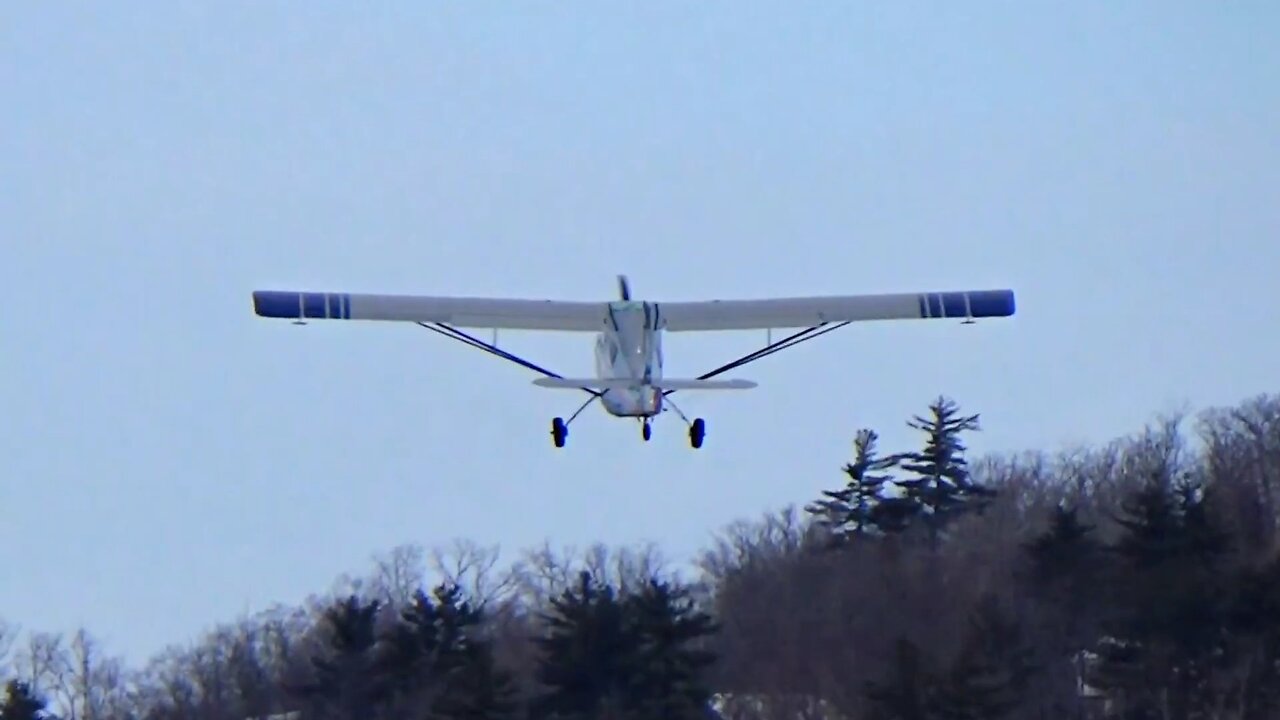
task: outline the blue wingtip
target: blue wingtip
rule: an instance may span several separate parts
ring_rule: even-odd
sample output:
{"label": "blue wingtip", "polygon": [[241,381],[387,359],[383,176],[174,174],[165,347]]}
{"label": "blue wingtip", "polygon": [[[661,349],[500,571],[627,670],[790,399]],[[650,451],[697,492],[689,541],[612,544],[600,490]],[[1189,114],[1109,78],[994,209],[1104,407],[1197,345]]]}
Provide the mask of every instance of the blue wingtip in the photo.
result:
{"label": "blue wingtip", "polygon": [[1002,290],[958,291],[922,294],[920,298],[920,310],[922,317],[939,318],[956,318],[971,317],[976,318],[1009,317],[1017,311],[1013,290],[1001,289]]}
{"label": "blue wingtip", "polygon": [[970,293],[970,306],[975,317],[1006,317],[1013,316],[1016,311],[1015,293],[1011,290],[992,290],[974,293]]}
{"label": "blue wingtip", "polygon": [[272,318],[297,318],[301,317],[323,319],[351,319],[351,298],[349,294],[337,293],[257,290],[252,293],[254,311],[258,316]]}
{"label": "blue wingtip", "polygon": [[299,316],[301,306],[298,292],[268,291],[259,290],[252,293],[254,312],[259,316],[273,318],[295,318]]}

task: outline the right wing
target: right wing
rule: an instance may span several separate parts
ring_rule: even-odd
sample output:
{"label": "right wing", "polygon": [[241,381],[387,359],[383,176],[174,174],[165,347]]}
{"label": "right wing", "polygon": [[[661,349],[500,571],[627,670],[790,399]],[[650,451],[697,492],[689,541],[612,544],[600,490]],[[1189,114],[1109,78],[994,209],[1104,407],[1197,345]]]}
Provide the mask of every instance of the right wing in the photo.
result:
{"label": "right wing", "polygon": [[1012,290],[974,290],[967,291],[754,299],[663,302],[658,304],[665,329],[673,332],[788,328],[817,326],[833,322],[909,319],[1004,317],[1013,315],[1016,308]]}
{"label": "right wing", "polygon": [[608,316],[608,303],[496,298],[453,297],[257,290],[253,292],[254,310],[261,317],[396,321],[449,324],[456,327],[564,331],[598,331],[604,329]]}

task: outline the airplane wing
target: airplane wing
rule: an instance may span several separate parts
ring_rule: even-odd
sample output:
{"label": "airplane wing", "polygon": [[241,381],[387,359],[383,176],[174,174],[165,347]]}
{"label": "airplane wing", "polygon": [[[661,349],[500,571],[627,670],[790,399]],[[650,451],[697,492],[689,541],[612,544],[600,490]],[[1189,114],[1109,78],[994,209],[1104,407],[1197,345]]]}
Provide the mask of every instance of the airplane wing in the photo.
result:
{"label": "airplane wing", "polygon": [[607,320],[607,303],[547,300],[465,297],[453,297],[262,290],[252,292],[256,315],[269,318],[366,320],[443,323],[457,327],[567,331],[597,331],[603,329]]}
{"label": "airplane wing", "polygon": [[751,300],[720,300],[659,303],[659,310],[665,321],[665,329],[673,332],[811,327],[834,322],[910,319],[1008,317],[1015,313],[1014,292],[1002,289],[941,292],[757,299]]}

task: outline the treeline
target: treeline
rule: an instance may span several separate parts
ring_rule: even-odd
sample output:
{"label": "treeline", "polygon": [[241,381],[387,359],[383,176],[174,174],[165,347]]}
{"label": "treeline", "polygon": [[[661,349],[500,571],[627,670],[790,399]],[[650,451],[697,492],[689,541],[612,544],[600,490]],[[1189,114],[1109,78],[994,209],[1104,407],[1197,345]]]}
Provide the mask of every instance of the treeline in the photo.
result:
{"label": "treeline", "polygon": [[90,635],[11,634],[0,650],[10,681],[0,720],[39,717],[40,708],[67,720],[234,720],[293,712],[300,718],[656,719],[663,718],[930,720],[969,718],[1121,720],[1280,718],[1280,561],[1276,541],[1280,484],[1280,397],[1261,397],[1234,407],[1164,421],[1103,447],[975,460],[967,458],[966,436],[980,430],[978,417],[941,398],[909,423],[921,437],[917,448],[882,454],[874,430],[856,431],[851,458],[827,489],[802,505],[729,526],[687,573],[667,563],[656,548],[529,553],[507,569],[498,567],[496,551],[465,544],[431,556],[409,545],[378,559],[372,571],[296,608],[282,608],[218,628],[196,643],[172,649],[135,670],[103,654]]}

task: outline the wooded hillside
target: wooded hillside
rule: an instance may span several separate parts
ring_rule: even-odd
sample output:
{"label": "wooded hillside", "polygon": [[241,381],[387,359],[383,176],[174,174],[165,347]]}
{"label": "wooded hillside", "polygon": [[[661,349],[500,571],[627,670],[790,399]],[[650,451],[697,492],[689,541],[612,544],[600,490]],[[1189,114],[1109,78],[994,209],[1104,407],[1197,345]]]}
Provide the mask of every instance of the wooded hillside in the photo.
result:
{"label": "wooded hillside", "polygon": [[724,717],[745,719],[842,718],[865,720],[969,718],[1258,719],[1280,717],[1280,562],[1276,541],[1280,507],[1280,396],[1266,396],[1190,418],[1168,419],[1100,448],[968,459],[965,440],[981,427],[980,416],[941,398],[908,422],[918,431],[918,447],[882,449],[874,429],[851,429],[851,458],[834,458],[828,491],[761,518],[733,523],[696,561],[696,572],[680,571],[655,548],[594,548],[582,554],[537,549],[505,567],[493,549],[463,544],[435,552],[408,545],[381,556],[365,576],[298,605],[231,622],[136,669],[122,666],[84,630],[67,635],[20,631],[15,617],[0,633],[0,665],[9,683],[0,720],[57,717],[69,720],[233,720],[294,711],[304,718],[378,719],[451,718],[707,718],[712,706]]}

